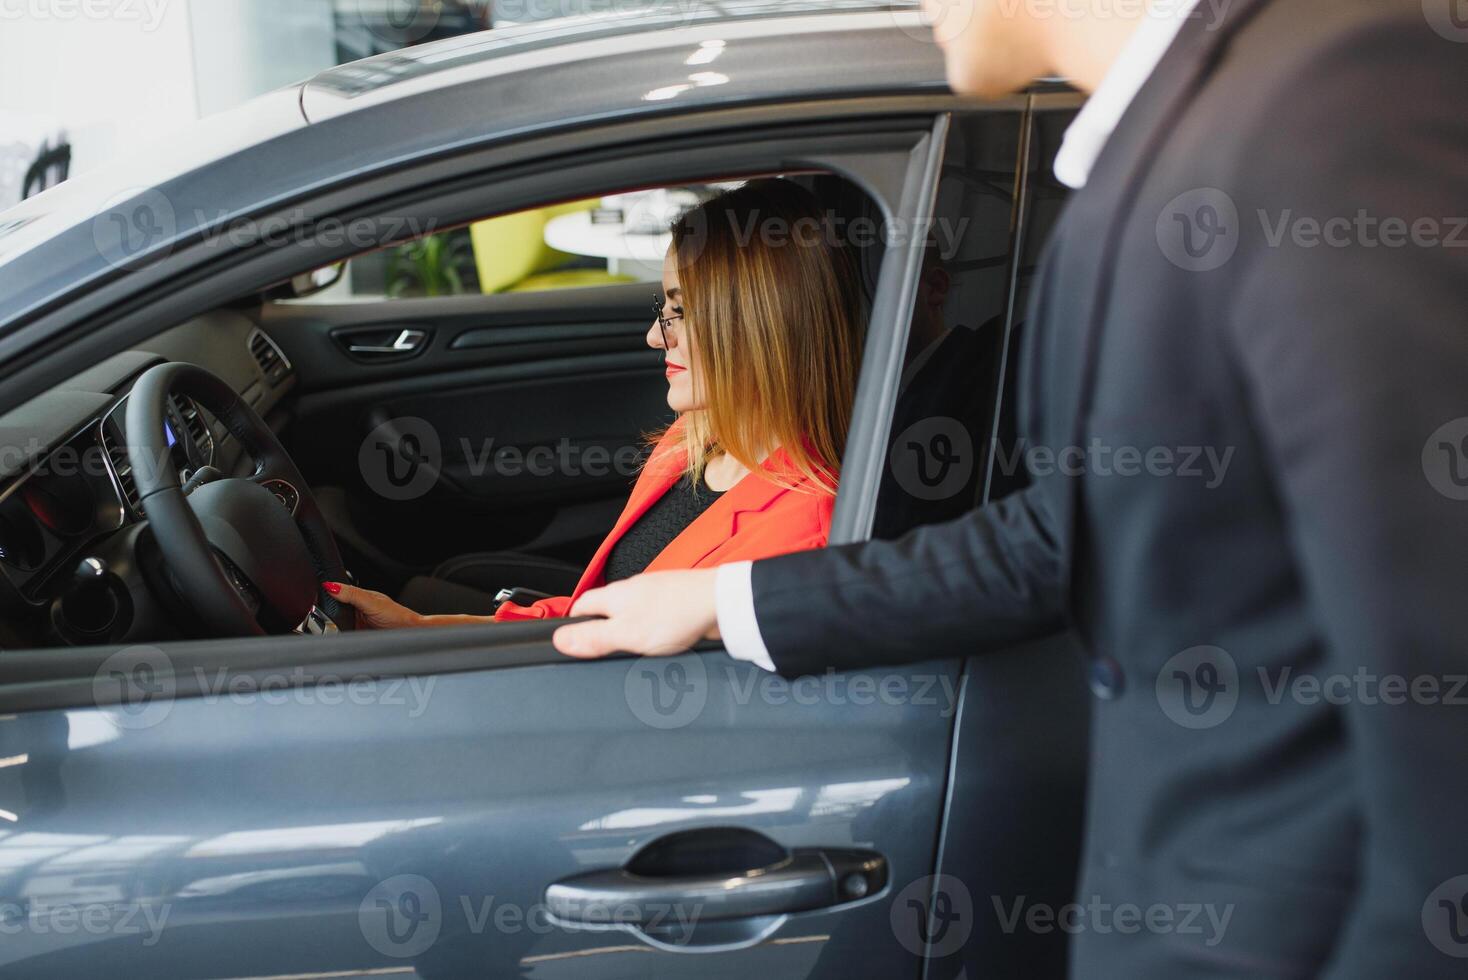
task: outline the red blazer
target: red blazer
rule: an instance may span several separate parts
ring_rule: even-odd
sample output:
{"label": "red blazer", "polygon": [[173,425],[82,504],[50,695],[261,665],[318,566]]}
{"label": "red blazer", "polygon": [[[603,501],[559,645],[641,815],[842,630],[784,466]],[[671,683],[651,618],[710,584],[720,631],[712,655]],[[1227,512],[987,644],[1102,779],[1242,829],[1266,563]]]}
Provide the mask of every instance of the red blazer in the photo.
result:
{"label": "red blazer", "polygon": [[[688,526],[649,564],[646,571],[708,568],[735,561],[756,560],[826,546],[835,498],[799,477],[795,489],[785,489],[767,479],[771,469],[789,461],[779,449],[759,469],[748,474]],[[658,499],[682,477],[687,463],[679,440],[682,424],[676,421],[654,450],[633,489],[627,505],[579,580],[572,596],[543,599],[527,607],[506,603],[494,614],[497,621],[566,617],[574,601],[588,590],[601,586],[610,550]]]}

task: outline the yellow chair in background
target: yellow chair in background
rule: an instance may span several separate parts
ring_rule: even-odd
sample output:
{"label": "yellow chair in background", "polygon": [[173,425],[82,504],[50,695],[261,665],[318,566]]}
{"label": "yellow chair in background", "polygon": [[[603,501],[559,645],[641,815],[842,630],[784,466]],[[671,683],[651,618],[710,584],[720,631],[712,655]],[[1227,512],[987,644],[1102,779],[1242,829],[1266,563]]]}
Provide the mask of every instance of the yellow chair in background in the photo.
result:
{"label": "yellow chair in background", "polygon": [[637,280],[630,276],[613,274],[605,269],[559,269],[577,257],[549,247],[544,240],[544,228],[553,217],[597,207],[601,203],[597,198],[500,216],[471,224],[470,231],[481,290],[484,294],[542,290],[632,282]]}

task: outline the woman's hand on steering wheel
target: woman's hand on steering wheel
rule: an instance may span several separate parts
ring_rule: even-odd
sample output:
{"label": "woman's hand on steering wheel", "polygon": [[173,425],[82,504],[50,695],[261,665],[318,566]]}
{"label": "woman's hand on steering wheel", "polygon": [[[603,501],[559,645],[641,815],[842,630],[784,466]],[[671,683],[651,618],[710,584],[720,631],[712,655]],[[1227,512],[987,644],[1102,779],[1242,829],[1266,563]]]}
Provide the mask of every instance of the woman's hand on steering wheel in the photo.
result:
{"label": "woman's hand on steering wheel", "polygon": [[403,606],[382,593],[358,588],[344,583],[326,582],[322,587],[341,603],[354,608],[357,612],[358,628],[377,629],[391,629],[427,626],[426,617]]}

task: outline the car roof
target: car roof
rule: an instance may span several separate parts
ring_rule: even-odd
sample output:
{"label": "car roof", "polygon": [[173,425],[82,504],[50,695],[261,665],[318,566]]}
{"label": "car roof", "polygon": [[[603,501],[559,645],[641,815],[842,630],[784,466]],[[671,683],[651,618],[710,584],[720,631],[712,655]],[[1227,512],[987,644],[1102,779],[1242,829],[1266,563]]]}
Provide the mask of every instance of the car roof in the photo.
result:
{"label": "car roof", "polygon": [[[639,36],[691,26],[731,26],[742,21],[857,12],[917,12],[918,0],[656,0],[647,8],[628,11],[609,10],[503,27],[398,50],[323,71],[306,82],[305,100],[318,102],[316,111],[306,110],[309,119],[345,109],[348,101],[394,88],[398,95],[440,84],[451,84],[455,73],[478,66],[487,69],[511,56],[543,52],[540,64],[577,56],[571,45],[594,40],[617,39],[621,51],[657,41]],[[761,33],[780,26],[766,24]],[[332,104],[333,96],[344,104]]]}
{"label": "car roof", "polygon": [[200,233],[311,192],[451,151],[490,145],[499,140],[639,116],[794,100],[947,91],[941,56],[914,2],[786,0],[660,0],[654,9],[633,14],[581,16],[451,38],[341,66],[197,123],[143,155],[74,178],[0,214],[0,273],[9,283],[0,293],[0,330],[84,284],[118,273],[100,243],[116,233],[103,225],[141,197],[163,202],[168,238],[157,243],[160,255]]}
{"label": "car roof", "polygon": [[[646,50],[666,41],[656,34],[691,27],[715,27],[720,34],[765,35],[791,27],[775,20],[846,13],[917,14],[917,0],[656,0],[649,8],[625,12],[611,10],[505,27],[398,50],[323,71],[305,83],[302,106],[308,118],[316,121],[385,98],[397,98],[476,77],[544,67],[604,51]],[[651,89],[666,81],[649,71],[645,80]],[[740,31],[739,24],[757,20],[766,22],[753,29]],[[612,46],[583,47],[591,41],[614,41]]]}

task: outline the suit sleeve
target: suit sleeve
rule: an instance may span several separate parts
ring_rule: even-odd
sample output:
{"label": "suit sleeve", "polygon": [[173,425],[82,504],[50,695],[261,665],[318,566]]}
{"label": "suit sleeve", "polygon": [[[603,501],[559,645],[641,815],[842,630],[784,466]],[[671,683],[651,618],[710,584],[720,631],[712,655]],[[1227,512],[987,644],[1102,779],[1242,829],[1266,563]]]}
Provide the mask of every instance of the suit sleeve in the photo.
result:
{"label": "suit sleeve", "polygon": [[1348,245],[1284,241],[1237,254],[1239,291],[1228,338],[1277,476],[1307,597],[1323,636],[1332,675],[1350,679],[1342,711],[1364,823],[1359,867],[1357,903],[1325,975],[1333,980],[1461,975],[1462,961],[1446,955],[1452,911],[1428,901],[1438,887],[1468,870],[1468,838],[1462,831],[1468,804],[1468,631],[1468,221],[1468,113],[1446,93],[1468,91],[1468,48],[1437,39],[1414,17],[1412,23],[1341,42],[1287,93],[1245,154],[1261,180],[1242,183],[1240,209],[1246,223],[1283,216],[1352,219]]}
{"label": "suit sleeve", "polygon": [[895,541],[877,541],[801,553],[753,564],[751,579],[759,631],[778,670],[786,676],[890,665],[972,654],[1053,632],[1063,625],[1062,581],[1055,529],[1043,489],[1036,485],[949,523],[922,527]]}

